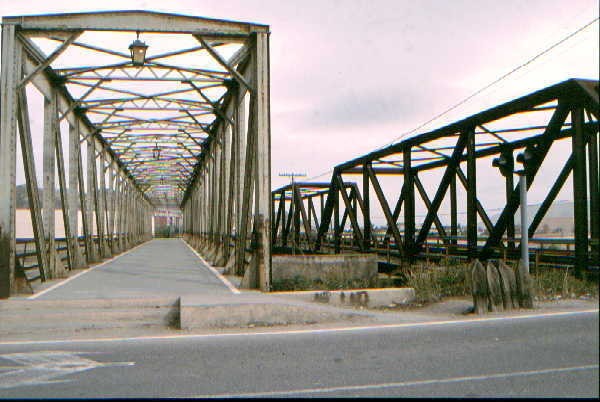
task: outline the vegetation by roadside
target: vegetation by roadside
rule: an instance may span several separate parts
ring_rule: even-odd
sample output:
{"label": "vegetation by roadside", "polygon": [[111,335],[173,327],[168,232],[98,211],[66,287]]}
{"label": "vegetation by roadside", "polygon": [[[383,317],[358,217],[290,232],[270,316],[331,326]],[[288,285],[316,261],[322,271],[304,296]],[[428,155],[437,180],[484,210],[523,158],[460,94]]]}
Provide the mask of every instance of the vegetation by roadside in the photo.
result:
{"label": "vegetation by roadside", "polygon": [[[416,298],[415,302],[419,304],[425,304],[439,301],[446,297],[471,296],[471,272],[468,264],[462,264],[442,266],[422,265],[413,265],[407,272],[405,286],[411,287],[415,289]],[[534,289],[535,300],[552,300],[570,298],[586,298],[593,299],[598,298],[598,279],[580,279],[575,277],[570,269],[544,268],[531,273]]]}
{"label": "vegetation by roadside", "polygon": [[[299,276],[288,280],[273,281],[272,286],[273,291],[331,290],[381,288],[392,287],[411,287],[415,289],[415,298],[414,306],[420,306],[441,301],[445,298],[454,297],[471,297],[471,273],[469,264],[429,265],[423,263],[413,265],[392,276],[381,275],[373,280],[343,280],[325,277],[318,280],[308,280]],[[551,300],[580,298],[585,299],[597,299],[599,294],[598,279],[580,279],[575,277],[571,269],[561,269],[545,268],[538,270],[533,270],[531,274],[534,288],[535,300]]]}

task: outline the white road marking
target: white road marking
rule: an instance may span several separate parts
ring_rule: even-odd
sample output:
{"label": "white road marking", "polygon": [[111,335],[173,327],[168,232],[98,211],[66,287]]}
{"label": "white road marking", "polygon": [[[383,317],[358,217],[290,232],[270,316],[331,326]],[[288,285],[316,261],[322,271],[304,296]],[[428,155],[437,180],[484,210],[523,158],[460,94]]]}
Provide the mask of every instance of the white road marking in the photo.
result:
{"label": "white road marking", "polygon": [[448,378],[423,380],[400,382],[373,384],[355,385],[332,387],[310,388],[290,390],[257,392],[232,394],[220,394],[195,396],[192,398],[218,398],[247,397],[288,396],[302,394],[319,394],[344,391],[358,391],[391,388],[398,388],[414,386],[429,385],[475,381],[481,381],[506,378],[550,374],[569,372],[591,370],[598,370],[600,365],[587,365],[582,366],[555,368],[492,374],[476,376],[471,376]]}
{"label": "white road marking", "polygon": [[21,341],[0,341],[0,346],[17,345],[56,344],[91,343],[141,341],[170,340],[184,340],[210,338],[261,336],[286,335],[317,334],[344,332],[354,332],[386,329],[415,328],[433,326],[455,325],[462,324],[473,324],[498,321],[523,320],[527,319],[544,318],[563,316],[599,313],[599,309],[592,309],[588,310],[534,314],[504,317],[495,317],[455,320],[418,322],[408,323],[390,324],[316,329],[288,330],[279,330],[263,332],[233,332],[202,334],[168,335],[112,338],[106,338],[55,340]]}
{"label": "white road marking", "polygon": [[227,286],[230,291],[236,294],[240,294],[241,292],[226,278],[222,275],[213,267],[206,261],[204,260],[202,256],[198,253],[185,241],[184,242],[189,249],[196,255],[209,270]]}
{"label": "white road marking", "polygon": [[0,356],[2,358],[22,365],[15,367],[10,372],[0,373],[0,389],[11,388],[21,386],[39,385],[60,382],[67,382],[73,380],[55,380],[55,378],[96,368],[102,367],[131,366],[135,364],[134,362],[115,362],[103,363],[79,356],[83,352],[47,351],[38,351],[34,352],[6,354]]}
{"label": "white road marking", "polygon": [[48,288],[41,291],[40,292],[29,297],[27,299],[33,300],[59,287],[64,285],[69,282],[85,274],[90,272],[95,269],[105,265],[113,261],[130,253],[143,245],[147,244],[149,242],[145,242],[110,259],[93,266],[54,285],[53,285]]}

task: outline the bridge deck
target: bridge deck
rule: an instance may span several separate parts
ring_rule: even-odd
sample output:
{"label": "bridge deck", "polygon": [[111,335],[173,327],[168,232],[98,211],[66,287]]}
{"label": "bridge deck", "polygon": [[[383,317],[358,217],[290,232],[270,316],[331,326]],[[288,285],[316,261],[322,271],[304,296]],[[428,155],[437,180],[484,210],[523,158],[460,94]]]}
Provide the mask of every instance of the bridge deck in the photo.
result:
{"label": "bridge deck", "polygon": [[91,299],[111,299],[180,296],[189,295],[221,295],[232,294],[228,288],[192,251],[182,239],[154,239],[111,261],[88,271],[50,290],[36,298],[46,300]]}

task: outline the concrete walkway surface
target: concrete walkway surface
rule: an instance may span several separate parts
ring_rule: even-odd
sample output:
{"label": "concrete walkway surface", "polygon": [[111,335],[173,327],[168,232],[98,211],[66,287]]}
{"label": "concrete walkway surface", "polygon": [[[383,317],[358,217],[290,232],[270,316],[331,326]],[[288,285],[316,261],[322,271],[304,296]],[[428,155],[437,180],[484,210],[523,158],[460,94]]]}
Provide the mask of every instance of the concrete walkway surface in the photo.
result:
{"label": "concrete walkway surface", "polygon": [[191,295],[208,295],[231,294],[231,292],[192,251],[183,240],[176,238],[171,239],[155,239],[141,245],[105,264],[88,270],[81,275],[35,298],[39,300],[102,299],[114,299],[160,297]]}

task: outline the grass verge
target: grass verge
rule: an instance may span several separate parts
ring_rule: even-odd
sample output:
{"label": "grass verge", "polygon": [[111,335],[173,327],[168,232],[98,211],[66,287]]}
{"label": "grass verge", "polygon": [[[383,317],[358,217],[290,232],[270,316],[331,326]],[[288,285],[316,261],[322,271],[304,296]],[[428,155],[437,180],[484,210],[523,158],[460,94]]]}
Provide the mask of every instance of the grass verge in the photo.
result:
{"label": "grass verge", "polygon": [[[354,280],[325,277],[315,280],[310,280],[297,276],[291,279],[272,281],[272,291],[334,290],[359,289],[397,287],[411,287],[415,289],[415,305],[421,305],[438,302],[448,297],[471,297],[471,272],[468,264],[440,265],[415,264],[400,274],[403,280],[380,276],[371,280]],[[598,298],[598,280],[576,278],[569,269],[560,269],[547,268],[531,273],[534,286],[534,294],[537,300],[551,300],[571,298],[583,298],[593,299]]]}
{"label": "grass verge", "polygon": [[[459,265],[439,266],[413,265],[407,272],[405,286],[415,288],[416,303],[425,304],[440,301],[445,297],[471,296],[471,276],[469,264],[457,264]],[[580,279],[575,277],[570,269],[563,269],[545,268],[531,274],[534,287],[534,294],[537,300],[554,300],[563,298],[598,298],[598,281],[591,279]]]}

